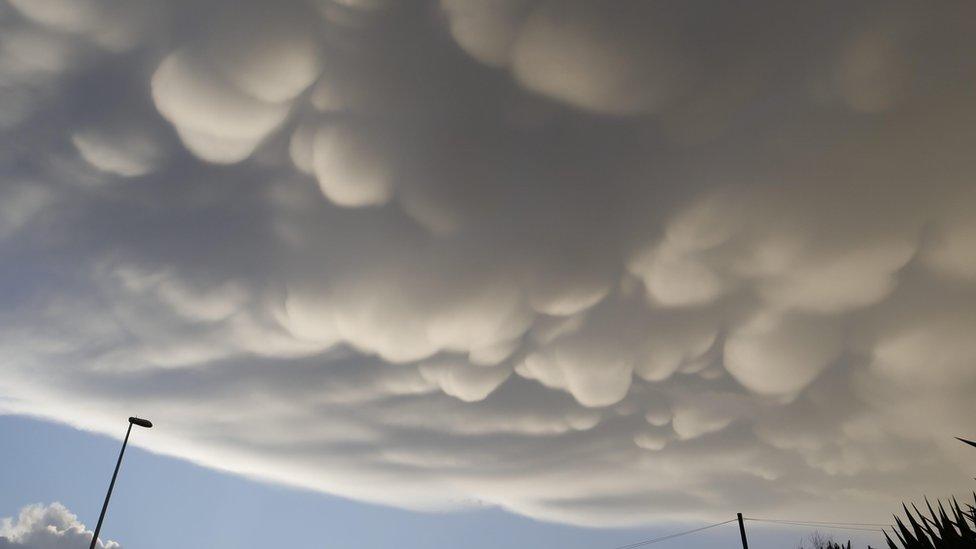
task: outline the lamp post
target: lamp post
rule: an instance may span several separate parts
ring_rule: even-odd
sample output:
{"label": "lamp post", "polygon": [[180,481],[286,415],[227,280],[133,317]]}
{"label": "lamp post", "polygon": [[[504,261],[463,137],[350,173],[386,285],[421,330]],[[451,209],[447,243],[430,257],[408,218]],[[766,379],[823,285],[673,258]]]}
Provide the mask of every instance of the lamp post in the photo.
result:
{"label": "lamp post", "polygon": [[135,417],[128,417],[129,425],[121,449],[101,511],[98,521],[93,534],[90,549],[95,549],[100,531],[112,493],[122,461],[124,453],[133,424],[148,429],[152,427],[152,423],[148,420]]}

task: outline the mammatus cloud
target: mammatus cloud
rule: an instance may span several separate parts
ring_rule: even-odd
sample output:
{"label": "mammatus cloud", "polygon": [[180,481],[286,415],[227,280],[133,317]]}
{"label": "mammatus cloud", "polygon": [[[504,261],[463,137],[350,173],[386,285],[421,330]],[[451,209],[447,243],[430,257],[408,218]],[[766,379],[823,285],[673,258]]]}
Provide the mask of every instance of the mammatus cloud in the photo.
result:
{"label": "mammatus cloud", "polygon": [[976,223],[974,7],[966,2],[789,5],[757,0],[744,9],[711,3],[559,0],[329,0],[166,2],[5,0],[0,9],[0,412],[37,415],[116,435],[121,417],[145,414],[160,426],[137,443],[221,469],[356,498],[414,508],[448,509],[487,504],[544,519],[599,525],[728,516],[729,509],[852,520],[884,520],[901,500],[950,495],[970,473],[970,455],[951,438],[971,431],[976,387]]}
{"label": "mammatus cloud", "polygon": [[[41,505],[29,505],[21,509],[17,517],[0,519],[0,548],[21,549],[84,549],[89,547],[93,533],[78,521],[77,517],[60,503],[54,503],[47,506]],[[104,541],[99,540],[95,546],[101,549],[121,548],[122,546],[113,541]]]}

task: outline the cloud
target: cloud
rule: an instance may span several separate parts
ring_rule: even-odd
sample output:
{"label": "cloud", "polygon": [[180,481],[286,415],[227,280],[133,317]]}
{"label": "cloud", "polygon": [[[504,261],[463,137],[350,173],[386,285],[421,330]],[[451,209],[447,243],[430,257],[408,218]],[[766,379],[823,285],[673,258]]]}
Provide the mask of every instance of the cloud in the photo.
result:
{"label": "cloud", "polygon": [[510,61],[512,46],[516,39],[522,20],[534,3],[532,0],[508,0],[492,3],[475,0],[442,0],[441,6],[447,16],[450,34],[464,50],[473,57],[486,64],[504,66]]}
{"label": "cloud", "polygon": [[315,20],[307,11],[290,5],[277,9],[263,9],[258,2],[244,5],[235,15],[234,21],[218,25],[213,33],[207,35],[200,51],[180,50],[168,55],[157,68],[152,78],[153,99],[160,113],[173,124],[187,148],[204,160],[220,163],[233,163],[247,158],[265,138],[280,127],[288,115],[292,100],[315,80],[320,69]]}
{"label": "cloud", "polygon": [[4,189],[0,190],[0,239],[11,235],[28,225],[32,218],[42,213],[50,203],[54,200],[54,196],[48,188],[42,185],[24,181],[22,182],[8,182]]}
{"label": "cloud", "polygon": [[468,402],[480,401],[484,399],[495,390],[508,378],[511,373],[507,368],[502,367],[498,368],[474,366],[461,362],[457,363],[443,362],[430,362],[419,365],[420,374],[426,379],[435,383],[447,394]]}
{"label": "cloud", "polygon": [[[5,548],[42,549],[84,549],[90,545],[93,532],[86,529],[76,516],[60,503],[55,503],[45,506],[40,504],[24,506],[16,518],[5,518],[0,521],[0,547]],[[96,547],[106,549],[123,547],[115,542],[98,540]]]}
{"label": "cloud", "polygon": [[324,195],[334,203],[341,206],[354,207],[381,205],[389,201],[392,195],[392,169],[387,160],[376,150],[375,141],[370,139],[363,131],[355,128],[336,126],[325,126],[317,130],[312,140],[311,164],[313,172]]}
{"label": "cloud", "polygon": [[154,101],[161,114],[173,123],[187,148],[205,160],[230,163],[242,160],[251,154],[262,140],[281,125],[288,113],[288,104],[268,103],[251,96],[222,79],[212,68],[195,59],[188,52],[175,52],[163,61],[153,76],[152,85]]}
{"label": "cloud", "polygon": [[520,28],[512,53],[512,70],[517,79],[529,89],[553,96],[570,104],[600,112],[615,114],[654,113],[673,97],[682,77],[680,53],[675,52],[673,28],[661,20],[662,15],[639,3],[624,3],[607,10],[589,2],[544,2],[531,12]]}
{"label": "cloud", "polygon": [[949,206],[936,231],[935,242],[925,250],[925,260],[934,270],[951,278],[960,278],[964,280],[973,280],[976,276],[976,253],[970,245],[976,237],[976,224],[971,216],[962,211],[963,206],[972,200],[971,195],[967,192],[957,204]]}
{"label": "cloud", "polygon": [[838,358],[842,350],[841,335],[835,322],[821,318],[797,315],[780,318],[760,316],[728,335],[724,351],[726,369],[743,385],[758,393],[791,395],[800,391],[815,379]]}
{"label": "cloud", "polygon": [[77,36],[90,40],[100,47],[112,51],[122,51],[135,47],[139,40],[140,33],[145,33],[151,22],[152,9],[150,4],[142,0],[131,2],[107,0],[90,0],[79,2],[67,2],[63,0],[12,0],[8,2],[26,18],[44,28]]}
{"label": "cloud", "polygon": [[71,421],[78,427],[117,435],[119,418],[145,414],[160,426],[135,444],[253,477],[401,507],[456,510],[475,500],[546,520],[601,525],[722,516],[748,493],[754,510],[871,521],[884,519],[898,501],[955,492],[972,458],[951,441],[971,428],[976,297],[971,88],[976,81],[972,8],[961,4],[928,6],[923,18],[908,1],[852,11],[841,1],[790,8],[760,0],[745,9],[685,2],[511,1],[442,0],[438,5],[381,1],[141,2],[37,0],[0,3],[0,315],[0,411]]}
{"label": "cloud", "polygon": [[510,67],[514,77],[528,89],[551,96],[577,107],[610,114],[654,113],[678,91],[684,68],[675,38],[675,31],[666,12],[638,2],[622,2],[608,9],[592,2],[580,1],[561,2],[524,0],[485,2],[477,0],[445,0],[441,3],[448,20],[451,35],[466,52],[479,61],[489,65]]}
{"label": "cloud", "polygon": [[82,130],[72,136],[72,141],[82,158],[97,169],[125,177],[135,177],[147,174],[154,169],[158,161],[159,153],[154,143],[149,139],[141,135],[108,135],[97,130]]}

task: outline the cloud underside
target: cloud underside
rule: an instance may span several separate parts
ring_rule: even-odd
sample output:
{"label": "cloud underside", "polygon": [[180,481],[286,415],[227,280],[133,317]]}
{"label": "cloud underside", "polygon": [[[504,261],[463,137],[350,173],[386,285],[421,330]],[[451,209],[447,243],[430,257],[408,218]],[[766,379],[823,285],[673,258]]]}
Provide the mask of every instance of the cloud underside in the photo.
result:
{"label": "cloud underside", "polygon": [[758,1],[749,9],[661,2],[443,0],[435,5],[381,1],[185,2],[10,0],[0,3],[0,265],[0,411],[36,415],[115,435],[127,415],[150,416],[159,426],[136,444],[239,473],[370,501],[430,510],[493,504],[537,518],[598,525],[726,516],[731,508],[803,512],[829,518],[886,518],[900,500],[950,494],[966,477],[972,458],[950,438],[971,431],[976,385],[976,196],[973,8],[966,4],[868,6],[853,12],[840,2],[795,9]]}

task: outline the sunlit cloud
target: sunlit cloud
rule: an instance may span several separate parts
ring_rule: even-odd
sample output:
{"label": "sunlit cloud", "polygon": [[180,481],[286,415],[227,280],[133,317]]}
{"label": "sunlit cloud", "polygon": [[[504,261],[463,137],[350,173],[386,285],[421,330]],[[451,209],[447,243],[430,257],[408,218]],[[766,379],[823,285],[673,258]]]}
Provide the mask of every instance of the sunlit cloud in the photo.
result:
{"label": "sunlit cloud", "polygon": [[[49,505],[29,505],[21,509],[17,517],[0,518],[0,547],[14,549],[83,549],[89,547],[93,532],[86,529],[84,524],[79,522],[77,517],[60,503],[54,503]],[[98,540],[95,546],[99,549],[121,549],[122,546],[115,542]]]}

